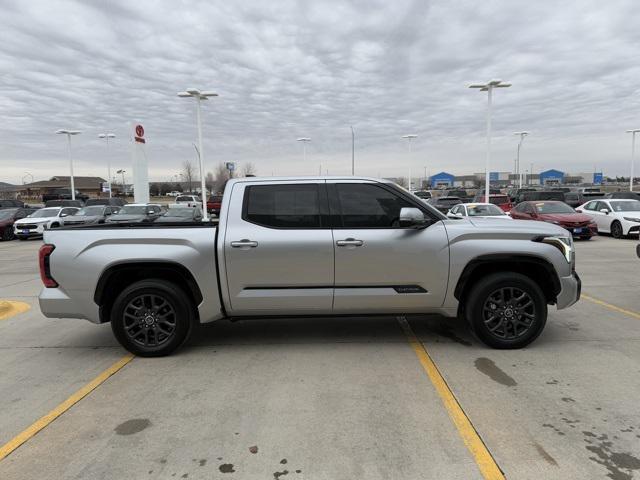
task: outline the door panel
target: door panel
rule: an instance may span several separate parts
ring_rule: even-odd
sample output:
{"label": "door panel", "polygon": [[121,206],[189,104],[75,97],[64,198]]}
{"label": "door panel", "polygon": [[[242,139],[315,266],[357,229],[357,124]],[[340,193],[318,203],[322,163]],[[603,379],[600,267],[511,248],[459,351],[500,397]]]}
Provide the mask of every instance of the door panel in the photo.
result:
{"label": "door panel", "polygon": [[442,305],[447,288],[449,264],[449,251],[447,235],[443,222],[438,221],[423,229],[399,228],[395,220],[399,217],[399,210],[404,207],[421,207],[388,190],[380,192],[381,186],[366,183],[357,185],[346,181],[329,187],[333,217],[339,216],[340,220],[334,223],[335,265],[334,313],[422,312]]}
{"label": "door panel", "polygon": [[[268,187],[285,186],[274,194],[256,182],[234,184],[231,198],[244,200],[230,202],[227,227],[224,242],[224,258],[228,282],[227,286],[233,315],[281,314],[285,315],[306,314],[329,314],[332,309],[334,274],[334,249],[332,232],[328,225],[318,225],[315,213],[305,203],[313,200],[315,191],[318,204],[327,201],[323,183],[306,183],[302,185],[290,182],[270,183]],[[291,228],[286,225],[303,225],[307,228]],[[271,223],[278,224],[278,228],[267,225]],[[259,188],[253,191],[246,189]]]}

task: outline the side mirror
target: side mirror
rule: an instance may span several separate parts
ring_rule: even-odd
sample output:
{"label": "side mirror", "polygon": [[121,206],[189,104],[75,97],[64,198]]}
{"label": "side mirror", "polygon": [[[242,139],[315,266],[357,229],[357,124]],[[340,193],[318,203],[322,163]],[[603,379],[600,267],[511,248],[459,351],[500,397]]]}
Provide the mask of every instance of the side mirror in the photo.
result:
{"label": "side mirror", "polygon": [[66,217],[69,215],[65,213],[61,213],[60,216],[61,217]]}
{"label": "side mirror", "polygon": [[610,213],[609,209],[605,208],[601,209],[600,208],[600,212],[608,215]]}
{"label": "side mirror", "polygon": [[401,228],[423,228],[427,226],[427,221],[422,211],[417,208],[409,207],[403,207],[400,212],[399,223]]}
{"label": "side mirror", "polygon": [[157,213],[153,210],[148,210],[147,213],[149,215],[154,215],[152,214]]}

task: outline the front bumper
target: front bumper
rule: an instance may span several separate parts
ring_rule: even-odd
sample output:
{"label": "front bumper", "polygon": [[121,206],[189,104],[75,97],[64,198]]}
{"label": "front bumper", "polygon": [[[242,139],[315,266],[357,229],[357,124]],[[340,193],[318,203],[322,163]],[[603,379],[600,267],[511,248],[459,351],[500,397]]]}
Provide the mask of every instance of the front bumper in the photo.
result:
{"label": "front bumper", "polygon": [[39,236],[43,236],[45,229],[45,224],[38,224],[35,229],[24,229],[19,225],[14,225],[14,233],[16,237],[21,238],[26,238]]}
{"label": "front bumper", "polygon": [[560,278],[561,291],[557,296],[556,305],[557,303],[557,309],[562,309],[567,308],[575,303],[579,300],[581,293],[581,279],[575,271],[569,276]]}

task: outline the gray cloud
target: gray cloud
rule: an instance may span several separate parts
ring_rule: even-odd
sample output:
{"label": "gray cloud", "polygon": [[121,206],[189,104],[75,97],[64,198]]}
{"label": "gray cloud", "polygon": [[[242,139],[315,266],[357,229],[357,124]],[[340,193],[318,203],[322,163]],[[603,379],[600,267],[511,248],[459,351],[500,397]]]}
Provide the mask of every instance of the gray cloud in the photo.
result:
{"label": "gray cloud", "polygon": [[[640,29],[640,15],[632,0],[556,2],[447,1],[275,2],[90,2],[48,1],[15,2],[0,0],[0,119],[0,180],[19,181],[26,170],[41,178],[67,171],[65,141],[52,133],[59,128],[80,128],[85,134],[73,139],[77,174],[105,174],[107,155],[115,166],[129,168],[129,122],[141,121],[147,130],[151,178],[162,179],[176,173],[182,160],[194,157],[195,122],[193,102],[176,97],[176,92],[192,86],[219,91],[220,97],[206,104],[203,112],[207,170],[220,161],[253,162],[261,174],[315,174],[320,163],[333,174],[350,172],[350,124],[356,128],[358,173],[369,175],[418,175],[426,165],[430,171],[475,172],[483,170],[485,96],[466,88],[467,84],[496,77],[511,81],[515,86],[495,93],[494,169],[511,169],[517,140],[510,133],[524,129],[532,131],[523,151],[523,161],[537,169],[554,167],[571,171],[602,169],[609,174],[627,173],[630,140],[623,130],[640,126]],[[107,152],[96,134],[111,130],[119,136]],[[418,133],[412,157],[400,138],[405,133]],[[303,165],[299,135],[313,138]]]}

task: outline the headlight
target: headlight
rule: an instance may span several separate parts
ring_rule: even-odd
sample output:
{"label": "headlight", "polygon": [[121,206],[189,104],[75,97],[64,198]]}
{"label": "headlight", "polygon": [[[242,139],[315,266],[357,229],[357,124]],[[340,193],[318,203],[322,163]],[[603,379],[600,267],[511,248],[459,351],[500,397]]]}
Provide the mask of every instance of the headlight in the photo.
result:
{"label": "headlight", "polygon": [[626,220],[632,222],[640,223],[640,218],[632,217],[622,217]]}
{"label": "headlight", "polygon": [[539,237],[533,240],[555,246],[560,250],[568,263],[572,263],[574,259],[574,253],[573,240],[571,236],[549,236],[547,237]]}

